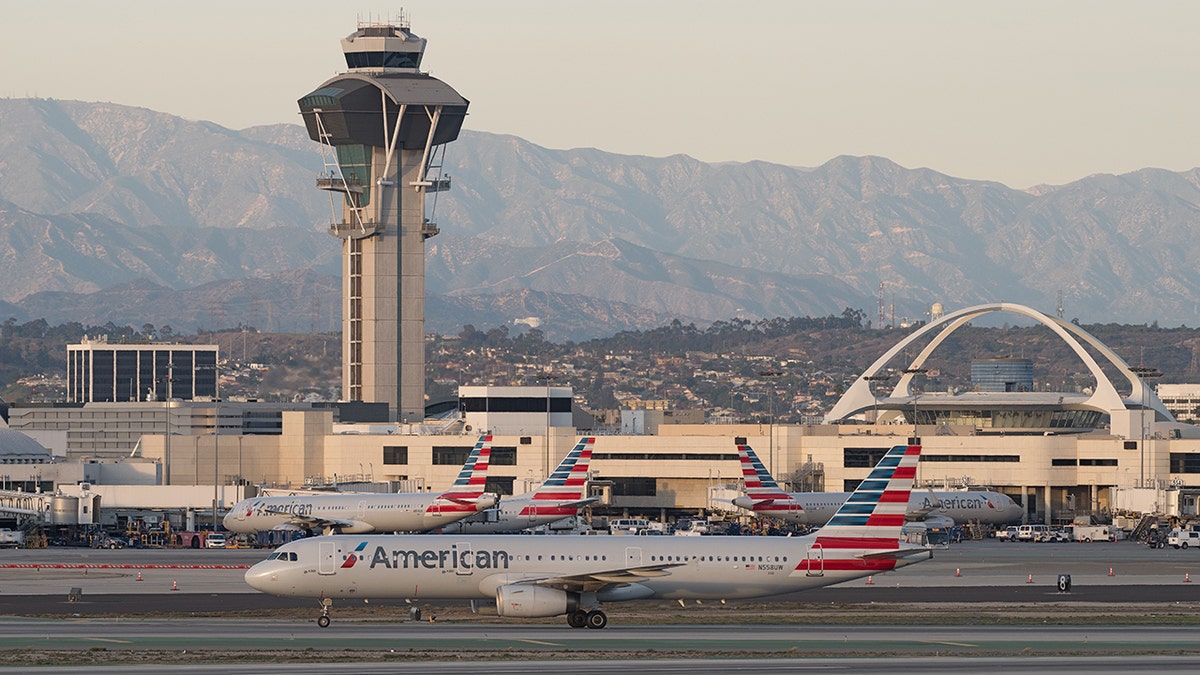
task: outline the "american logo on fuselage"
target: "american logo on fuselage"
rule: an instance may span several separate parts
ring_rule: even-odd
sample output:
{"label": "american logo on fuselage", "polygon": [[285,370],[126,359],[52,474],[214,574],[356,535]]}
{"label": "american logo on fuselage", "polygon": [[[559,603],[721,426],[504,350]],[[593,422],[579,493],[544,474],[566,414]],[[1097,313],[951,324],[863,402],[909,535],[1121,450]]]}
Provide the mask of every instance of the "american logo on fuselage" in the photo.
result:
{"label": "american logo on fuselage", "polygon": [[311,516],[313,512],[313,504],[310,502],[303,502],[294,501],[286,503],[273,505],[261,502],[255,503],[255,511],[257,516],[270,515],[289,514],[295,516]]}
{"label": "american logo on fuselage", "polygon": [[[984,498],[978,495],[958,497],[947,497],[939,499],[941,508],[950,509],[981,509],[985,507],[986,501]],[[934,504],[930,497],[925,497],[922,504],[923,508],[930,509],[940,505]]]}
{"label": "american logo on fuselage", "polygon": [[461,551],[456,544],[452,544],[449,548],[418,550],[396,549],[389,551],[383,546],[377,546],[370,562],[371,570],[378,566],[392,569],[508,569],[512,558],[508,551],[465,548]]}

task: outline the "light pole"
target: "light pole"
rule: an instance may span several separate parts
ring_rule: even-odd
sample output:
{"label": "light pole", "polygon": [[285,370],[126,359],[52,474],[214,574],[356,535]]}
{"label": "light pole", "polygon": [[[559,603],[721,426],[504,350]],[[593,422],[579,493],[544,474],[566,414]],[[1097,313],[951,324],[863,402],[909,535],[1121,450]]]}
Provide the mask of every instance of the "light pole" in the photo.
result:
{"label": "light pole", "polygon": [[914,429],[913,434],[914,438],[918,438],[917,425],[917,394],[913,389],[912,385],[916,375],[925,374],[928,369],[920,368],[909,368],[902,371],[905,374],[910,376],[908,383],[908,389],[912,397],[913,409],[913,418],[912,420]]}
{"label": "light pole", "polygon": [[212,528],[214,532],[218,529],[219,481],[218,463],[219,457],[219,439],[221,422],[220,411],[219,380],[219,367],[215,364],[194,367],[196,371],[205,370],[212,371],[214,376],[213,441],[213,486],[212,517],[213,523]]}
{"label": "light pole", "polygon": [[[772,476],[776,475],[776,471],[774,451],[774,434],[773,427],[774,423],[773,400],[774,383],[772,382],[768,388],[769,408],[769,458],[768,463],[770,470]],[[783,373],[773,370],[758,371],[760,377],[771,379],[779,376]]]}
{"label": "light pole", "polygon": [[[886,382],[891,380],[893,376],[889,374],[881,374],[866,376],[863,378],[870,383],[881,382]],[[873,417],[872,424],[877,425],[879,421],[878,414],[878,396],[872,387],[871,391],[873,402]]]}
{"label": "light pole", "polygon": [[546,422],[545,439],[543,463],[543,478],[549,477],[550,449],[551,407],[551,382],[557,380],[558,376],[548,372],[537,376],[536,379],[544,381],[546,394]]}
{"label": "light pole", "polygon": [[164,449],[163,462],[163,485],[170,485],[170,459],[171,413],[170,405],[173,394],[172,384],[174,380],[173,375],[173,362],[169,361],[165,365],[166,376],[160,380],[166,384],[166,395],[164,399],[165,423]]}
{"label": "light pole", "polygon": [[1145,380],[1162,376],[1161,372],[1155,367],[1138,366],[1130,369],[1141,381],[1142,404],[1139,413],[1140,438],[1139,442],[1140,462],[1140,480],[1139,487],[1146,487],[1146,465],[1145,446],[1147,438],[1146,422],[1145,418],[1149,395],[1148,386]]}

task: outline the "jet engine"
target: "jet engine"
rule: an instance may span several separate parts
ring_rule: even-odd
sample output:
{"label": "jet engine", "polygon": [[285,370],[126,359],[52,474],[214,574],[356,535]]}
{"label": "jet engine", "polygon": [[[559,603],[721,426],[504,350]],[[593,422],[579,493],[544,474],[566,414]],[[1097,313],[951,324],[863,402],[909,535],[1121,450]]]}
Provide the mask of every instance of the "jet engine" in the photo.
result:
{"label": "jet engine", "polygon": [[560,590],[529,584],[508,584],[497,589],[496,599],[497,613],[502,617],[537,618],[558,616],[579,610],[579,595]]}

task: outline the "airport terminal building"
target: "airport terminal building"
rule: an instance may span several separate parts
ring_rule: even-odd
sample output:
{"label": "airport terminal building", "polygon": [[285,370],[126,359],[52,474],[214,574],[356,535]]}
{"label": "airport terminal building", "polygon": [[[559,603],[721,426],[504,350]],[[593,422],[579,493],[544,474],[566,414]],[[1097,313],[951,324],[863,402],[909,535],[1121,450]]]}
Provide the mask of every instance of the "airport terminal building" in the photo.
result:
{"label": "airport terminal building", "polygon": [[[1178,422],[1136,371],[1083,330],[1019,305],[995,304],[948,313],[899,342],[858,377],[821,424],[654,424],[651,416],[619,435],[598,435],[591,464],[592,488],[610,512],[659,518],[721,507],[713,498],[737,489],[742,474],[734,444],[748,442],[776,478],[797,490],[852,490],[887,449],[916,437],[923,446],[917,484],[936,488],[987,487],[1009,494],[1026,507],[1030,521],[1056,522],[1129,508],[1119,495],[1136,495],[1143,510],[1194,515],[1200,486],[1200,428]],[[196,433],[166,437],[158,429],[142,430],[135,457],[158,465],[165,484],[176,485],[246,484],[276,486],[306,486],[360,483],[442,490],[452,482],[479,432],[491,432],[497,452],[489,471],[491,487],[505,494],[520,494],[538,485],[581,435],[595,434],[572,415],[570,387],[462,387],[459,412],[420,424],[343,421],[334,409],[288,409],[272,411],[278,426],[269,433]],[[1087,392],[1028,392],[1026,364],[1002,363],[988,391],[918,393],[912,382],[946,334],[981,314],[1012,310],[1045,324],[1069,343],[1090,371],[1102,375],[1101,361],[1124,377],[1120,391],[1106,376]],[[190,427],[213,430],[225,425],[192,418]],[[908,363],[891,364],[899,354],[918,352]],[[194,416],[226,414],[197,406]],[[923,334],[934,338],[920,350],[914,348]]]}

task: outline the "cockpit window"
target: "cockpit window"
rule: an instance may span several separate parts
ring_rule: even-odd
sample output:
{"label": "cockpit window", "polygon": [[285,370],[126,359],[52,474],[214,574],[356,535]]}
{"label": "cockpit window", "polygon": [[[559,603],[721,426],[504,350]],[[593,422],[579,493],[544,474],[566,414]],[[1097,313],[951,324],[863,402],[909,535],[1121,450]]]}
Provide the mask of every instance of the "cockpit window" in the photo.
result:
{"label": "cockpit window", "polygon": [[268,561],[278,559],[276,558],[280,557],[280,552],[274,552],[270,554],[270,555],[267,559]]}
{"label": "cockpit window", "polygon": [[297,562],[298,560],[298,554],[294,552],[291,552],[287,555],[289,555],[289,560],[292,562]]}

